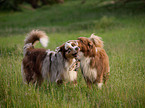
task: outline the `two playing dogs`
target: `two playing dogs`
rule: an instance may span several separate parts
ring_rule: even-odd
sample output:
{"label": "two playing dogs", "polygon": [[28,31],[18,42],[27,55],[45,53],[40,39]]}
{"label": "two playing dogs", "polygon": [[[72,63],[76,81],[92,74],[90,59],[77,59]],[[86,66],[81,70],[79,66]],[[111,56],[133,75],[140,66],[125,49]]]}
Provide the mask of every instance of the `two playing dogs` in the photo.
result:
{"label": "two playing dogs", "polygon": [[65,81],[66,82],[73,82],[75,85],[77,82],[77,70],[79,66],[80,61],[80,65],[83,76],[89,88],[92,84],[97,83],[99,88],[101,88],[103,84],[103,81],[106,85],[106,82],[109,76],[109,70],[110,72],[109,63],[109,59],[104,49],[103,48],[103,42],[100,37],[96,36],[93,33],[90,38],[82,37],[80,37],[76,40],[71,40],[66,42],[60,46],[56,48],[56,51],[52,51],[44,49],[40,49],[34,48],[35,43],[38,41],[45,47],[46,47],[48,42],[48,38],[45,33],[45,32],[37,30],[32,30],[28,35],[25,40],[25,44],[23,50],[24,56],[21,67],[22,77],[23,75],[23,81],[26,83],[36,83],[39,85],[41,85],[44,79],[45,79],[51,82],[56,82],[57,84],[61,84]]}

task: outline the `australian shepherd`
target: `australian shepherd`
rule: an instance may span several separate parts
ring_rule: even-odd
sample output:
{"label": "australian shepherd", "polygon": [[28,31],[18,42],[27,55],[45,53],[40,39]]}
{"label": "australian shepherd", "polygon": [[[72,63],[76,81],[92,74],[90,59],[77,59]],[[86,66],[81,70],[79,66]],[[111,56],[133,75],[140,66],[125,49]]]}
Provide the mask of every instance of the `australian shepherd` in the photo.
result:
{"label": "australian shepherd", "polygon": [[76,66],[77,60],[76,61],[77,54],[79,50],[78,43],[76,42],[71,43],[70,41],[65,43],[59,47],[58,46],[56,51],[52,51],[40,48],[34,48],[35,43],[39,40],[42,45],[42,46],[46,47],[48,42],[48,38],[45,32],[37,30],[32,30],[28,35],[25,40],[24,48],[23,49],[23,53],[24,57],[22,61],[21,69],[23,80],[24,82],[28,84],[31,83],[41,85],[41,84],[43,81],[45,79],[51,82],[57,82],[58,84],[63,82],[64,80],[68,82],[69,81],[75,82],[73,83],[76,84],[77,76]]}
{"label": "australian shepherd", "polygon": [[104,81],[105,85],[107,82],[106,82],[109,76],[110,67],[109,66],[109,60],[108,56],[103,48],[103,40],[102,42],[101,37],[95,36],[93,33],[90,37],[90,38],[83,37],[79,37],[78,40],[74,40],[74,43],[78,42],[78,48],[79,46],[80,50],[78,54],[80,61],[80,65],[82,73],[87,84],[89,88],[90,88],[92,84],[97,83],[99,89],[100,88],[101,88],[103,84]]}

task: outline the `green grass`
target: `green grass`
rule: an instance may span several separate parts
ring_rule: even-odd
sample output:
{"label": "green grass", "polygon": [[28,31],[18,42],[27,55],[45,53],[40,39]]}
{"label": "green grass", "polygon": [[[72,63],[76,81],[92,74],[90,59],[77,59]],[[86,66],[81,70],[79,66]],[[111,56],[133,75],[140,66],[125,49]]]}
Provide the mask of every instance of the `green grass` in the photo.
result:
{"label": "green grass", "polygon": [[[110,108],[125,108],[123,107],[132,108],[144,108],[145,106],[145,46],[145,12],[144,4],[140,3],[130,3],[125,5],[121,5],[117,4],[115,5],[103,3],[98,4],[95,0],[88,0],[85,4],[81,5],[79,0],[77,1],[68,1],[61,5],[48,6],[35,10],[23,9],[23,12],[0,12],[0,107],[42,107],[46,108],[51,107],[93,107],[97,108],[101,107]],[[81,36],[89,37],[91,33],[95,33],[103,38],[105,49],[109,57],[111,70],[109,79],[107,87],[103,86],[102,90],[98,90],[94,84],[93,89],[88,89],[82,76],[79,69],[78,76],[78,84],[75,88],[71,84],[63,85],[59,87],[55,83],[48,85],[46,80],[40,88],[35,89],[35,86],[31,85],[26,85],[22,83],[21,68],[21,62],[23,57],[22,53],[22,49],[24,44],[24,39],[27,33],[31,30],[37,28],[46,31],[50,39],[47,49],[54,50],[58,46],[70,39],[76,39]],[[36,47],[42,47],[39,43]]]}

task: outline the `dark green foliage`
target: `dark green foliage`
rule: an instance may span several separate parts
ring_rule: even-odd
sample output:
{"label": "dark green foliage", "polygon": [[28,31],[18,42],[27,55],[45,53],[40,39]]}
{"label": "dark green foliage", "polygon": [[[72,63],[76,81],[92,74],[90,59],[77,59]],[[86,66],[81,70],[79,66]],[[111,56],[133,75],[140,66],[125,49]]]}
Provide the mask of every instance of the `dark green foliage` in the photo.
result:
{"label": "dark green foliage", "polygon": [[43,5],[49,5],[47,4],[51,5],[57,3],[62,3],[65,1],[63,0],[1,0],[0,3],[0,9],[3,10],[11,10],[15,11],[20,10],[20,6],[19,5],[24,3],[25,2],[29,4],[34,8],[37,8],[42,6]]}
{"label": "dark green foliage", "polygon": [[22,4],[21,0],[1,0],[0,3],[0,9],[5,10],[14,10],[15,11],[20,10],[19,5],[21,2]]}
{"label": "dark green foliage", "polygon": [[63,0],[24,0],[26,1],[31,4],[31,5],[33,8],[37,8],[43,5],[51,5],[57,3],[63,3],[65,1]]}

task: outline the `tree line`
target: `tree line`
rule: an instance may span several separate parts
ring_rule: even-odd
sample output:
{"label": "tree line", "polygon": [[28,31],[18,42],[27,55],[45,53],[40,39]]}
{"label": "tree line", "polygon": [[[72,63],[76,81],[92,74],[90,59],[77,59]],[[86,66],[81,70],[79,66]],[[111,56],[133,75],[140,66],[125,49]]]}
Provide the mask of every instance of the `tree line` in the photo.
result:
{"label": "tree line", "polygon": [[35,9],[40,7],[44,5],[51,5],[57,3],[64,3],[64,0],[0,0],[0,9],[5,10],[14,10],[15,11],[20,10],[20,9],[19,5],[24,3],[28,3],[29,4]]}
{"label": "tree line", "polygon": [[[20,10],[19,4],[20,5],[24,3],[27,3],[31,5],[33,9],[34,8],[35,9],[40,7],[44,5],[52,5],[58,3],[64,3],[64,0],[0,0],[0,9],[5,10],[13,10],[15,11]],[[98,2],[98,3],[106,1],[110,1],[114,2],[114,4],[118,3],[122,4],[126,4],[127,3],[137,1],[135,2],[140,2],[140,1],[144,3],[145,5],[145,0],[97,0]],[[83,4],[87,2],[88,1],[90,0],[80,0],[81,4]]]}

